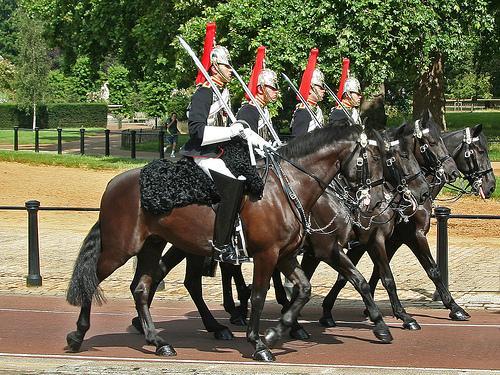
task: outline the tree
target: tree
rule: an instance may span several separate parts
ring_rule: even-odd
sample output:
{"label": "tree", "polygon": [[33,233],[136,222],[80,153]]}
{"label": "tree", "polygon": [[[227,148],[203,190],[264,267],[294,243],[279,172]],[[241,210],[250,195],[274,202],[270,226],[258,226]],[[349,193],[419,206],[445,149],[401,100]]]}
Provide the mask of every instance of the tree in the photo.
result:
{"label": "tree", "polygon": [[17,45],[19,49],[16,79],[16,95],[18,106],[22,109],[29,113],[32,108],[33,118],[33,130],[36,126],[36,118],[37,114],[36,110],[37,104],[43,102],[47,87],[47,81],[49,70],[49,63],[46,44],[43,35],[43,25],[40,20],[30,17],[23,9],[19,9],[16,14],[17,38]]}
{"label": "tree", "polygon": [[15,30],[12,17],[14,13],[17,8],[17,4],[16,0],[2,0],[0,3],[0,54],[3,58],[11,60],[16,55],[14,30]]}
{"label": "tree", "polygon": [[9,101],[13,95],[14,89],[15,70],[15,66],[8,60],[0,56],[0,102]]}

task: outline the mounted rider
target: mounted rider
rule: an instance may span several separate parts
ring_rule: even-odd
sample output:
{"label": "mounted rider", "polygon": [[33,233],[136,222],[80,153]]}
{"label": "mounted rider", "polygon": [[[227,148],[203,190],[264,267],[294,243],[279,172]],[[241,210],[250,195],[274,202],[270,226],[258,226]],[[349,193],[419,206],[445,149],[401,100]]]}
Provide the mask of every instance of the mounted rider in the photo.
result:
{"label": "mounted rider", "polygon": [[[260,46],[257,52],[256,61],[249,82],[248,87],[256,102],[254,103],[247,93],[246,98],[246,102],[243,103],[236,116],[237,120],[242,120],[246,122],[254,132],[259,134],[264,140],[269,141],[273,140],[269,130],[264,123],[271,124],[271,117],[267,105],[276,101],[278,97],[279,89],[276,73],[270,69],[266,69],[264,60],[266,50],[264,46]],[[257,104],[262,109],[262,113],[267,118],[263,119],[257,107]]]}
{"label": "mounted rider", "polygon": [[[191,99],[188,115],[188,127],[190,138],[180,152],[184,156],[192,157],[194,161],[213,181],[221,199],[216,214],[214,229],[213,247],[215,260],[230,263],[236,263],[248,260],[237,256],[236,251],[231,240],[234,228],[234,224],[243,198],[245,177],[236,178],[227,167],[221,157],[224,151],[224,143],[235,137],[243,135],[244,126],[240,123],[236,123],[230,126],[226,126],[223,105],[200,71],[196,80],[197,88]],[[207,29],[202,60],[202,64],[221,93],[222,99],[229,103],[229,92],[226,86],[231,80],[232,74],[229,51],[224,47],[219,45],[214,46],[215,24],[207,24]]]}
{"label": "mounted rider", "polygon": [[322,101],[325,93],[324,80],[324,75],[316,66],[317,57],[319,52],[317,48],[313,48],[310,53],[307,66],[303,74],[299,90],[300,93],[305,100],[315,118],[312,117],[310,112],[302,102],[297,105],[290,125],[293,137],[305,134],[319,127],[323,126],[324,122],[323,113],[317,102]]}
{"label": "mounted rider", "polygon": [[[345,58],[343,60],[343,68],[337,96],[340,98],[344,106],[349,112],[354,121],[358,124],[361,124],[360,113],[360,107],[362,96],[361,86],[358,80],[354,77],[349,77],[349,59]],[[332,108],[329,116],[328,125],[343,125],[348,123],[348,118],[340,106],[339,104],[337,107]]]}

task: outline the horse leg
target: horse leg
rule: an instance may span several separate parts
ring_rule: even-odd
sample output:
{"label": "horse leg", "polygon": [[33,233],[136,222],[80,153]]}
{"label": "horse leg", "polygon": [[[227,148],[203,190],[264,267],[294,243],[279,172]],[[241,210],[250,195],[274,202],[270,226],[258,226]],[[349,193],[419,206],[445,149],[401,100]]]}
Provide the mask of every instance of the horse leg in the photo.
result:
{"label": "horse leg", "polygon": [[248,314],[248,305],[250,298],[252,289],[251,288],[251,284],[247,286],[243,276],[241,266],[233,268],[233,277],[235,284],[237,292],[238,300],[240,301],[240,305],[237,309],[242,317],[243,317],[246,325],[246,321]]}
{"label": "horse leg", "polygon": [[[390,238],[386,240],[385,244],[385,248],[387,256],[387,258],[390,264],[392,259],[396,252],[403,243],[396,234],[395,231]],[[380,272],[377,265],[374,262],[374,265],[371,276],[369,282],[371,295],[374,296],[377,284],[380,279]]]}
{"label": "horse leg", "polygon": [[279,339],[296,323],[298,315],[305,304],[309,301],[311,294],[311,286],[309,281],[298,263],[296,257],[282,260],[278,265],[279,268],[290,281],[292,281],[297,288],[297,295],[294,299],[290,307],[282,316],[277,326],[266,331],[265,338],[266,341],[270,347],[274,346]]}
{"label": "horse leg", "polygon": [[159,240],[147,239],[142,250],[137,256],[137,264],[136,275],[131,285],[131,289],[135,302],[137,312],[140,319],[146,342],[155,346],[157,355],[166,356],[175,356],[176,353],[172,346],[167,343],[164,339],[159,336],[155,328],[153,320],[151,316],[148,303],[155,272],[157,271],[162,249],[165,245],[164,240]]}
{"label": "horse leg", "polygon": [[446,308],[450,310],[450,314],[449,315],[452,320],[464,321],[470,319],[470,315],[461,307],[455,302],[448,289],[443,282],[440,274],[439,269],[432,256],[427,239],[423,234],[417,232],[414,240],[408,241],[408,245],[417,258],[429,277],[434,283],[443,303]]}
{"label": "horse leg", "polygon": [[205,327],[208,332],[213,332],[216,339],[223,340],[230,340],[234,338],[232,332],[225,326],[220,324],[213,316],[203,299],[202,288],[202,274],[203,270],[204,256],[193,255],[189,254],[187,258],[186,270],[184,284],[197,308],[199,312]]}
{"label": "horse leg", "polygon": [[[102,239],[100,222],[98,221],[91,229],[82,243],[79,254],[75,263],[72,277],[67,292],[67,301],[71,304],[77,306],[81,306],[80,313],[77,322],[77,330],[69,333],[67,337],[68,350],[72,352],[76,352],[80,350],[83,341],[86,333],[90,327],[90,316],[92,300],[95,299],[98,303],[102,303],[104,299],[99,288],[99,284],[127,261],[130,257],[127,252],[122,249],[114,248],[110,246],[105,246]],[[140,239],[130,233],[132,237],[128,243],[134,248],[140,248]]]}
{"label": "horse leg", "polygon": [[[343,289],[347,282],[347,279],[343,275],[339,273],[336,281],[329,292],[325,297],[322,303],[323,314],[319,321],[320,324],[325,327],[335,327],[336,324],[333,318],[332,311],[334,305],[339,293]],[[358,263],[362,256],[366,251],[364,246],[358,245],[348,250],[347,255],[350,260],[354,266]]]}
{"label": "horse leg", "polygon": [[395,281],[391,270],[385,249],[385,239],[382,233],[377,233],[374,239],[374,246],[369,247],[369,254],[374,264],[376,264],[380,271],[380,275],[382,283],[388,294],[391,304],[393,312],[395,317],[403,321],[403,328],[411,330],[419,330],[421,328],[413,317],[407,313],[402,305],[397,293]]}
{"label": "horse leg", "polygon": [[[219,267],[220,265],[221,272],[223,295],[223,305],[226,312],[230,314],[230,322],[235,325],[242,326],[246,326],[246,306],[244,313],[242,309],[237,308],[233,297],[231,279],[234,278],[236,287],[238,291],[246,286],[241,273],[241,265],[235,265],[228,263],[220,262]],[[234,276],[239,272],[241,275],[241,279]],[[238,296],[240,297],[240,292],[238,292]],[[240,301],[240,307],[241,305],[241,299]]]}
{"label": "horse leg", "polygon": [[[173,268],[177,266],[181,261],[185,259],[186,255],[184,251],[176,247],[172,246],[162,257],[159,262],[158,268],[154,275],[150,291],[148,297],[148,307],[150,307],[156,291],[159,284]],[[144,334],[141,320],[138,315],[132,319],[132,324],[140,333]],[[136,271],[130,288],[133,293],[141,276],[136,267]],[[134,286],[134,282],[136,283]]]}
{"label": "horse leg", "polygon": [[278,256],[277,251],[275,253],[271,251],[264,251],[254,254],[254,265],[251,300],[251,312],[247,330],[247,339],[254,347],[253,359],[261,361],[270,362],[276,359],[259,335],[260,321],[268,289],[269,289],[271,276],[276,266]]}
{"label": "horse leg", "polygon": [[290,307],[291,303],[288,299],[287,296],[281,277],[281,272],[277,269],[275,269],[272,275],[273,285],[275,290],[275,294],[277,303],[281,305],[282,307],[281,313],[284,313]]}
{"label": "horse leg", "polygon": [[381,342],[390,343],[393,339],[389,329],[385,323],[381,313],[370,292],[370,287],[363,276],[353,264],[341,248],[335,247],[330,258],[326,260],[326,262],[352,284],[361,296],[365,304],[369,318],[374,324],[374,334]]}

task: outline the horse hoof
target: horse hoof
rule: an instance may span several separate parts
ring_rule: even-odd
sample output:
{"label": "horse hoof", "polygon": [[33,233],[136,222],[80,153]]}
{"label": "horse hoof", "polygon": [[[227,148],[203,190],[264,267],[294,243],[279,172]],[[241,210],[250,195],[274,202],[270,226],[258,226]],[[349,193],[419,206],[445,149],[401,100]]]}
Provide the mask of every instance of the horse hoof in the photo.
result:
{"label": "horse hoof", "polygon": [[139,317],[134,317],[132,320],[131,324],[139,333],[144,334],[144,332],[141,321]]}
{"label": "horse hoof", "polygon": [[421,326],[415,321],[411,321],[409,322],[404,322],[403,324],[403,328],[409,330],[420,330],[421,328]]}
{"label": "horse hoof", "polygon": [[78,336],[78,332],[74,331],[72,332],[71,332],[67,335],[66,339],[68,346],[68,351],[71,352],[78,352],[80,349],[83,340],[81,340]]}
{"label": "horse hoof", "polygon": [[166,345],[156,348],[156,355],[161,356],[167,357],[176,356],[177,354],[173,347],[171,345],[167,344]]}
{"label": "horse hoof", "polygon": [[261,349],[263,350],[256,351],[252,356],[253,359],[259,361],[267,362],[271,362],[275,361],[275,357],[271,352],[270,350],[266,349]]}
{"label": "horse hoof", "polygon": [[323,317],[319,319],[319,321],[320,325],[324,327],[335,327],[337,326],[336,323],[332,317]]}
{"label": "horse hoof", "polygon": [[378,339],[383,343],[388,343],[392,342],[393,338],[389,330],[387,329],[383,330],[375,330],[374,333],[377,338]]}
{"label": "horse hoof", "polygon": [[462,310],[457,310],[459,311],[451,312],[450,312],[449,316],[452,320],[459,321],[466,321],[470,319],[470,316],[466,311]]}
{"label": "horse hoof", "polygon": [[264,340],[268,347],[272,347],[279,341],[280,337],[276,329],[272,328],[268,328],[270,329],[267,329],[264,336]]}
{"label": "horse hoof", "polygon": [[247,324],[246,319],[242,316],[235,316],[230,318],[230,322],[234,325],[239,326],[246,326]]}
{"label": "horse hoof", "polygon": [[299,329],[290,331],[290,337],[294,339],[301,340],[306,340],[310,338],[310,334],[303,328],[299,328]]}
{"label": "horse hoof", "polygon": [[234,336],[232,332],[226,327],[225,327],[222,329],[214,332],[214,335],[215,339],[220,340],[230,340],[234,339]]}

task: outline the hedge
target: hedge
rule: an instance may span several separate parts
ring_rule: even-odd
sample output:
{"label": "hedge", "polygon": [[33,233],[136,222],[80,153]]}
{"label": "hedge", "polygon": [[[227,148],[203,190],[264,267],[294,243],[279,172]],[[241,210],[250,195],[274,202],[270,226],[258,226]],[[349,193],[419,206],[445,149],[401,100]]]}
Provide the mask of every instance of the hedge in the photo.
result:
{"label": "hedge", "polygon": [[[55,104],[38,105],[37,126],[40,128],[55,128],[59,127],[64,128],[97,127],[101,127],[105,128],[107,123],[107,105],[100,103],[53,103]],[[32,119],[31,114],[27,114],[23,111],[18,109],[16,104],[0,104],[0,128],[5,128],[12,129],[15,125],[24,128],[32,128]]]}

